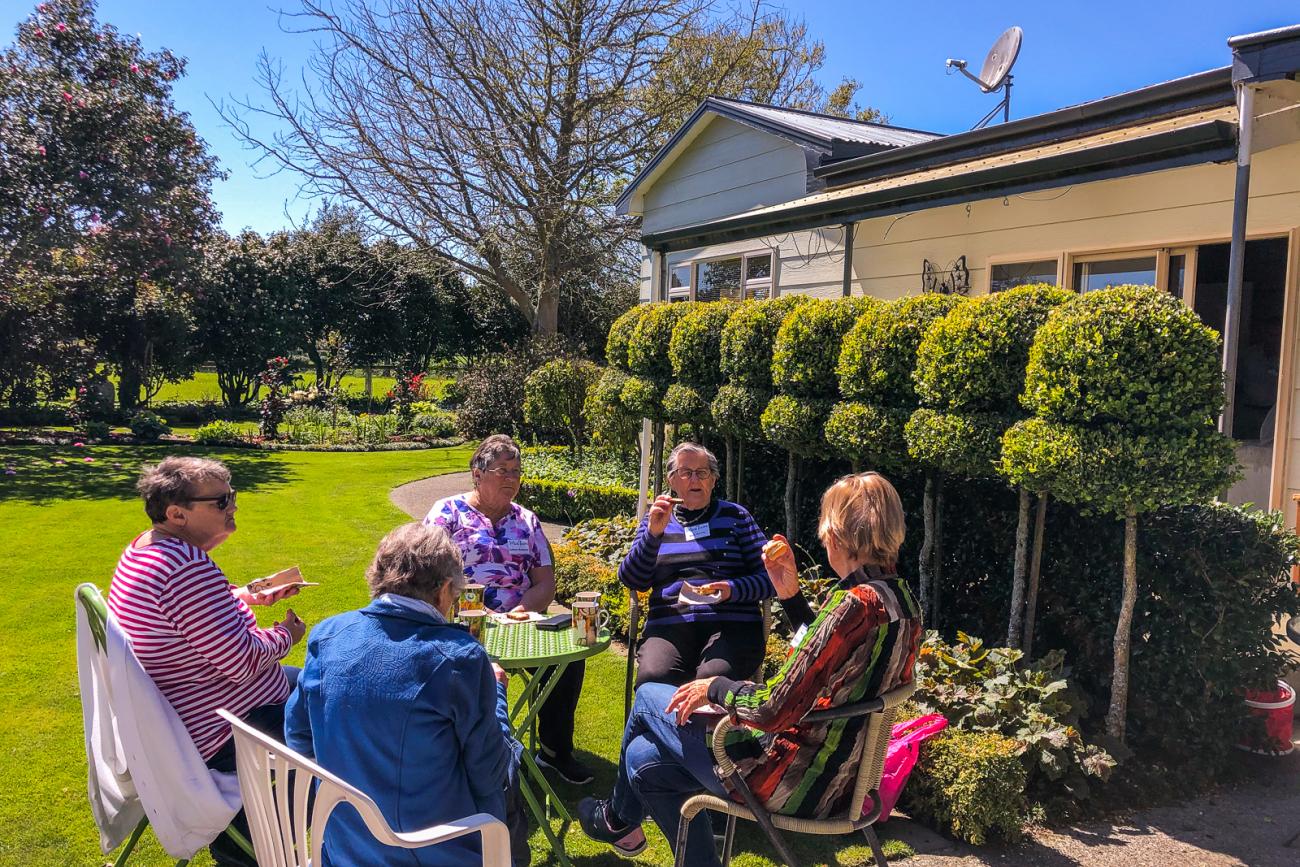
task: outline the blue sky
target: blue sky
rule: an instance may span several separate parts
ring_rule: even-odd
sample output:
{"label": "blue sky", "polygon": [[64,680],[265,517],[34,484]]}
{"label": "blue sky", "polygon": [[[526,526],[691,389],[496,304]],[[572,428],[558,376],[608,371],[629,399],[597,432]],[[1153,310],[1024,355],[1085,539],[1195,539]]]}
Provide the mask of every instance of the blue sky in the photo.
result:
{"label": "blue sky", "polygon": [[[831,87],[847,74],[864,82],[860,101],[884,110],[895,124],[940,132],[955,132],[968,128],[996,103],[996,96],[981,94],[971,81],[945,74],[945,57],[965,58],[977,72],[987,48],[1004,28],[1016,23],[1025,30],[1024,45],[1014,73],[1013,118],[1035,114],[1229,63],[1228,36],[1300,22],[1300,6],[1279,0],[1227,3],[1202,0],[1094,0],[1090,2],[850,2],[846,0],[811,0],[787,4],[806,19],[812,34],[826,43],[827,62],[820,76]],[[186,111],[231,176],[213,191],[227,231],[249,226],[265,233],[300,221],[313,204],[297,197],[297,181],[284,173],[266,178],[269,166],[249,167],[253,157],[224,125],[208,100],[259,95],[254,80],[256,57],[263,48],[284,61],[289,72],[300,69],[311,48],[311,36],[282,32],[272,7],[277,0],[100,0],[99,16],[127,32],[139,32],[148,50],[166,47],[189,59],[188,75],[176,84],[176,104]],[[3,43],[11,41],[15,22],[36,3],[0,3]]]}

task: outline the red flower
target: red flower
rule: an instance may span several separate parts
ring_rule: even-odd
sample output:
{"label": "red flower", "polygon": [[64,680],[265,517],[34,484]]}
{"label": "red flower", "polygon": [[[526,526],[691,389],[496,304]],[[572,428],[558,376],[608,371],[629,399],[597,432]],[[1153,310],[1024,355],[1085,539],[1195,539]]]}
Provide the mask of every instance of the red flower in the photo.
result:
{"label": "red flower", "polygon": [[34,31],[34,35],[38,38],[44,38],[45,36],[43,29],[38,28]]}
{"label": "red flower", "polygon": [[138,64],[132,63],[129,70],[133,73],[139,73],[139,68]]}
{"label": "red flower", "polygon": [[38,146],[37,151],[40,155],[45,156],[46,154],[46,148],[43,146]]}
{"label": "red flower", "polygon": [[65,102],[71,103],[73,100],[73,95],[65,90],[62,95]]}
{"label": "red flower", "polygon": [[143,138],[144,142],[148,143],[152,143],[153,139],[153,137],[149,135],[145,135]]}
{"label": "red flower", "polygon": [[65,23],[60,22],[56,25],[56,29],[60,32],[65,32],[67,28]]}

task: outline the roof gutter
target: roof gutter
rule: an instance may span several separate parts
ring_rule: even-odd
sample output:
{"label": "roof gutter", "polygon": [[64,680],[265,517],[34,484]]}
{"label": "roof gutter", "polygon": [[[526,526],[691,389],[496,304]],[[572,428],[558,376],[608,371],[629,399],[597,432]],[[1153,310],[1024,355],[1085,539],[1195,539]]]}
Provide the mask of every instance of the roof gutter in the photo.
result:
{"label": "roof gutter", "polygon": [[1236,155],[1236,126],[1226,121],[1209,121],[1167,132],[1025,162],[946,176],[883,190],[866,191],[859,195],[739,216],[643,236],[642,241],[649,248],[672,251],[823,226],[834,223],[853,222],[891,214],[1057,187],[1067,183],[1083,183],[1202,163],[1229,161]]}
{"label": "roof gutter", "polygon": [[1171,81],[1047,113],[887,151],[825,164],[814,170],[831,187],[844,186],[1014,151],[1173,115],[1234,104],[1231,67],[1222,67]]}

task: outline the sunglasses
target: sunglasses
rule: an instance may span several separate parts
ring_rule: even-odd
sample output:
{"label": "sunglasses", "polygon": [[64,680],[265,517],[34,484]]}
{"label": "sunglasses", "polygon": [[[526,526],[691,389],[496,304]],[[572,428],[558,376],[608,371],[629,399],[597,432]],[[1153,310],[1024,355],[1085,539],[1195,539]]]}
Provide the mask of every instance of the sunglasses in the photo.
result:
{"label": "sunglasses", "polygon": [[219,511],[225,511],[235,504],[237,492],[233,490],[216,496],[208,497],[193,497],[189,498],[189,502],[213,502]]}

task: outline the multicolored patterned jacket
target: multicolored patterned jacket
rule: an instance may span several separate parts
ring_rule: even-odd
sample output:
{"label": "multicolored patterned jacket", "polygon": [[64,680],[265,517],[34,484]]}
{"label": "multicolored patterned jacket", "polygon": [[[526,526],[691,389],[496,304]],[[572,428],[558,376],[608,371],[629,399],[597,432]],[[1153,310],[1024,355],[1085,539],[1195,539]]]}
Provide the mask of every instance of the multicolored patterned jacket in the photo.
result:
{"label": "multicolored patterned jacket", "polygon": [[766,684],[717,679],[710,685],[709,699],[727,708],[733,721],[744,724],[728,733],[726,750],[750,788],[771,812],[806,818],[823,818],[846,810],[856,779],[866,720],[864,716],[810,725],[798,724],[806,713],[869,699],[911,681],[923,634],[920,610],[903,579],[871,568],[857,571],[843,580],[815,617],[801,595],[784,606],[798,626],[807,627],[780,671]]}

